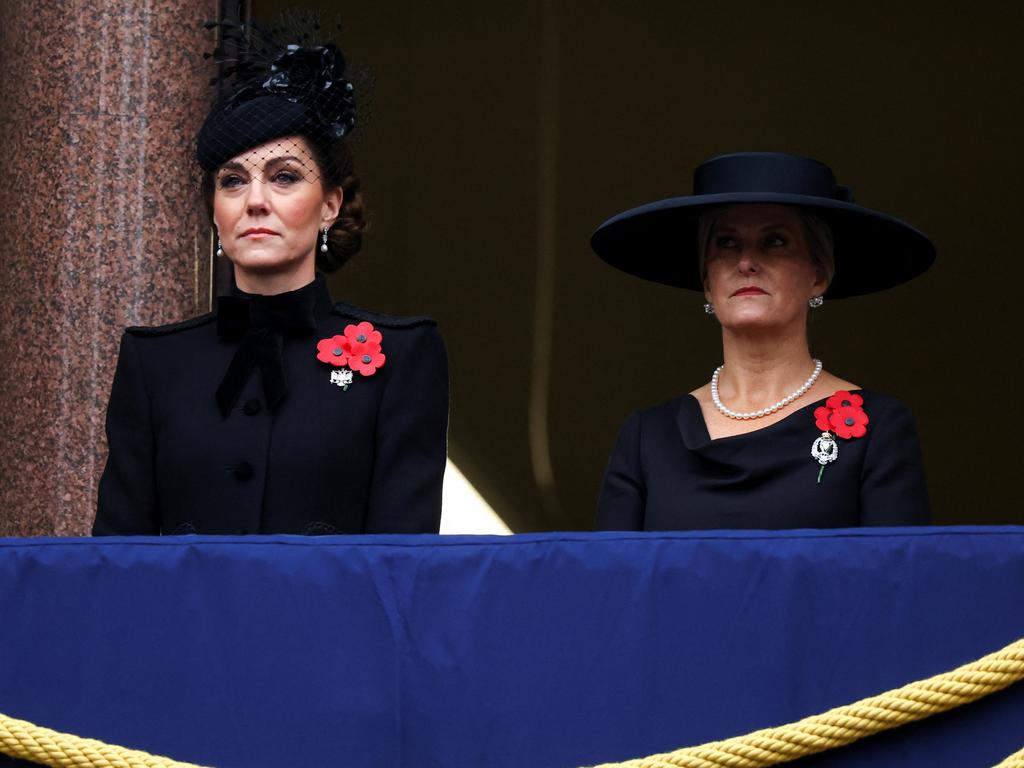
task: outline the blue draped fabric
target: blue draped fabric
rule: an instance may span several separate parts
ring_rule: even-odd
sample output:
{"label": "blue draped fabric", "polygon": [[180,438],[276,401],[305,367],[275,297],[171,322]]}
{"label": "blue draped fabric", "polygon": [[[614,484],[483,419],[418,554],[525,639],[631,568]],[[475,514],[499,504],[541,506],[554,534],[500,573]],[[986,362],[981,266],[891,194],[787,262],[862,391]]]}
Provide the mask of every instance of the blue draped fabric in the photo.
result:
{"label": "blue draped fabric", "polygon": [[[954,668],[1024,636],[1024,527],[757,532],[553,534],[506,537],[202,537],[0,540],[0,712],[52,728],[220,768],[351,766],[409,768],[452,767],[565,768],[640,756],[777,725]],[[1024,683],[965,708],[802,762],[801,766],[990,766],[1024,745]]]}

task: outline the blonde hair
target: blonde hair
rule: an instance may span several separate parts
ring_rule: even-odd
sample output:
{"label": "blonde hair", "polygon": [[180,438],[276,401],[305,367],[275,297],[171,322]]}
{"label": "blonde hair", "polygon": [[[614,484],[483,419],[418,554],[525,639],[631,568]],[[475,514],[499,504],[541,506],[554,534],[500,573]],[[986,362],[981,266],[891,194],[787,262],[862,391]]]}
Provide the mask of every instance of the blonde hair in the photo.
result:
{"label": "blonde hair", "polygon": [[[834,241],[831,229],[827,223],[815,214],[799,206],[792,206],[801,221],[810,258],[826,279],[826,285],[830,285],[835,273]],[[698,224],[698,244],[699,266],[702,284],[706,282],[707,272],[707,252],[710,246],[712,232],[720,214],[730,206],[718,206],[707,210],[700,216]]]}

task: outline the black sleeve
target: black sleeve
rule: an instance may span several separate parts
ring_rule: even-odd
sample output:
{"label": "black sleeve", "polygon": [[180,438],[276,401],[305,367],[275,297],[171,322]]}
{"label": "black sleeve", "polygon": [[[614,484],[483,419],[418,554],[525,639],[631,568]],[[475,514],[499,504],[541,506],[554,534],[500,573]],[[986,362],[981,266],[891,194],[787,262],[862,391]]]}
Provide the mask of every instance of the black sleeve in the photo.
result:
{"label": "black sleeve", "polygon": [[602,484],[595,521],[595,530],[628,530],[639,531],[644,529],[645,484],[643,479],[640,450],[641,436],[641,421],[639,413],[634,413],[626,421],[621,429],[609,461]]}
{"label": "black sleeve", "polygon": [[447,356],[441,336],[433,326],[418,327],[396,363],[397,367],[384,392],[377,424],[375,454],[366,527],[366,533],[437,533],[440,525],[442,485],[446,462],[449,391]]}
{"label": "black sleeve", "polygon": [[126,332],[122,338],[119,356],[106,416],[106,429],[109,450],[107,462],[99,484],[97,514],[92,531],[93,535],[155,535],[159,533],[159,518],[155,484],[153,437],[149,403],[136,339]]}
{"label": "black sleeve", "polygon": [[896,526],[927,525],[930,520],[930,508],[920,446],[912,415],[906,407],[899,403],[873,418],[869,412],[869,439],[861,477],[861,524],[867,526]]}

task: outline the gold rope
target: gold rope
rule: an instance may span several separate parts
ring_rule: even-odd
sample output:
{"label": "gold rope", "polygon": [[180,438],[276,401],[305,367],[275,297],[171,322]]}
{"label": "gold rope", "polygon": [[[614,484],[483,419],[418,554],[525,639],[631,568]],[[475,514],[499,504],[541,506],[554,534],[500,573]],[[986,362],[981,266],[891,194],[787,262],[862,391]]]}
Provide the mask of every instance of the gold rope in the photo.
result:
{"label": "gold rope", "polygon": [[[867,736],[969,703],[1024,679],[1024,638],[992,654],[948,672],[786,725],[757,731],[747,735],[618,763],[603,764],[594,768],[763,768],[851,743]],[[1024,751],[1008,757],[998,768],[1024,768]]]}
{"label": "gold rope", "polygon": [[1019,751],[1014,753],[998,764],[995,768],[1024,768],[1024,747]]}
{"label": "gold rope", "polygon": [[[595,768],[762,768],[848,744],[861,738],[972,702],[1024,678],[1024,642],[1023,638],[992,654],[948,672],[783,726],[761,730],[744,736],[624,762],[604,764]],[[54,768],[202,768],[196,765],[58,732],[0,714],[0,753]],[[1024,768],[1023,749],[1006,758],[995,768]]]}
{"label": "gold rope", "polygon": [[0,753],[16,758],[55,768],[202,768],[192,764],[180,762],[147,753],[55,731],[0,714]]}

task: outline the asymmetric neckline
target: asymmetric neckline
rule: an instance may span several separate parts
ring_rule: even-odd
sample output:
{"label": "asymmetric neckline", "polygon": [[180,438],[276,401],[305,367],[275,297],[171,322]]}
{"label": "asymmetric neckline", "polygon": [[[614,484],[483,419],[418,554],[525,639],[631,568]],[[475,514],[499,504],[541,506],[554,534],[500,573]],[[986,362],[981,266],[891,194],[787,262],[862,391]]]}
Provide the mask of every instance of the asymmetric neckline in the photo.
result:
{"label": "asymmetric neckline", "polygon": [[[744,438],[752,439],[756,436],[770,435],[786,427],[791,420],[809,409],[822,406],[833,393],[794,410],[778,421],[761,428],[747,432],[713,439],[710,435],[699,401],[692,393],[683,397],[677,416],[679,430],[688,449],[697,450],[712,445],[727,444],[731,441]],[[852,393],[864,393],[863,387],[847,390]]]}
{"label": "asymmetric neckline", "polygon": [[821,432],[813,413],[828,397],[796,407],[781,420],[750,432],[711,440],[696,397],[685,395],[630,415],[622,427],[606,471],[597,518],[600,530],[667,530],[812,528],[922,524],[928,520],[928,503],[918,440],[910,411],[896,399],[857,388],[871,422],[862,438],[838,438],[838,457],[824,469],[811,449]]}

